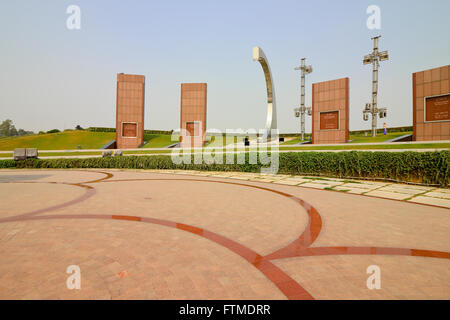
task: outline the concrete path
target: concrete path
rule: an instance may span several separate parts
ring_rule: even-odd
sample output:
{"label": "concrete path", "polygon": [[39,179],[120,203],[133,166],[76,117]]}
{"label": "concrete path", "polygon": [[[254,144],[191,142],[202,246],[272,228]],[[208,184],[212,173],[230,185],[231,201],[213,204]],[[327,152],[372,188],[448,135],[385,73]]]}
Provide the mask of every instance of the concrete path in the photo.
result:
{"label": "concrete path", "polygon": [[[162,172],[123,170],[90,170],[0,170],[0,299],[450,299],[450,211],[444,208],[403,201],[388,200],[370,196],[323,190],[321,183],[332,188],[342,187],[367,190],[366,194],[377,192],[408,194],[417,187],[386,184],[348,182],[337,179],[315,180],[310,177],[264,176],[247,174],[199,172]],[[68,290],[66,268],[77,265],[81,272],[81,289]],[[380,267],[382,288],[371,290],[367,288],[368,266]],[[448,190],[424,189],[420,197],[438,199],[442,192],[448,201]]]}

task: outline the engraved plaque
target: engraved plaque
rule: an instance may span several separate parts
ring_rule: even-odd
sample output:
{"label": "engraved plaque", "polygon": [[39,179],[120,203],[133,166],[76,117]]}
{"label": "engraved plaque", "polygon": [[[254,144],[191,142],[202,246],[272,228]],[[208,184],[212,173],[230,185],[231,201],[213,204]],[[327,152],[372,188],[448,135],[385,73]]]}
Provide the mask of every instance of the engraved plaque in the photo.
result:
{"label": "engraved plaque", "polygon": [[199,132],[199,123],[193,122],[187,122],[186,125],[186,130],[191,137],[197,136],[196,137],[200,135]]}
{"label": "engraved plaque", "polygon": [[320,130],[335,130],[339,129],[339,112],[337,111],[332,111],[328,112],[321,112],[320,115]]}
{"label": "engraved plaque", "polygon": [[440,96],[432,97],[428,97],[425,99],[426,111],[426,116],[425,121],[429,122],[434,121],[450,121],[450,94]]}
{"label": "engraved plaque", "polygon": [[122,136],[125,137],[136,137],[137,135],[137,124],[135,123],[123,123],[123,131]]}

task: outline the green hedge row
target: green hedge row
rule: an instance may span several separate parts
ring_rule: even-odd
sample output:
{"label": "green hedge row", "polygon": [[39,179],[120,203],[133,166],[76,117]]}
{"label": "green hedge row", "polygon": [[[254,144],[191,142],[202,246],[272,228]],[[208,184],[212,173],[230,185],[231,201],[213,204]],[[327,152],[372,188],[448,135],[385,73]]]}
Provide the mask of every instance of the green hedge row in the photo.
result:
{"label": "green hedge row", "polygon": [[[91,132],[116,132],[116,129],[114,128],[100,127],[89,127],[87,130]],[[144,133],[149,134],[164,134],[171,135],[173,131],[161,130],[144,130]]]}
{"label": "green hedge row", "polygon": [[[427,184],[448,187],[450,178],[450,151],[428,152],[370,152],[353,151],[349,152],[321,152],[279,153],[279,173],[297,175],[315,175],[348,178],[378,179]],[[0,160],[0,168],[120,168],[143,169],[183,169],[190,170],[223,171],[258,172],[264,166],[260,164],[249,164],[247,152],[245,164],[174,164],[170,156],[135,156],[71,159],[29,159],[24,161]]]}
{"label": "green hedge row", "polygon": [[114,128],[98,127],[90,127],[86,130],[92,132],[116,132],[116,129]]}

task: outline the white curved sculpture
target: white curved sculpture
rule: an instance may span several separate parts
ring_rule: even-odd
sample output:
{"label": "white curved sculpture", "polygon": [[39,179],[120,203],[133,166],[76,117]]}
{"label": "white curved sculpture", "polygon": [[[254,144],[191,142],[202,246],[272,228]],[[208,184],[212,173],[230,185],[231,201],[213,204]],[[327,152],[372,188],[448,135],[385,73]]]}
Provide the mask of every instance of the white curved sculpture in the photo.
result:
{"label": "white curved sculpture", "polygon": [[265,132],[263,136],[264,141],[270,140],[271,136],[271,129],[277,129],[276,104],[275,95],[275,91],[274,87],[271,73],[269,65],[266,57],[262,49],[257,46],[253,48],[253,61],[259,61],[262,67],[265,77],[267,89],[267,104],[268,104],[266,125]]}

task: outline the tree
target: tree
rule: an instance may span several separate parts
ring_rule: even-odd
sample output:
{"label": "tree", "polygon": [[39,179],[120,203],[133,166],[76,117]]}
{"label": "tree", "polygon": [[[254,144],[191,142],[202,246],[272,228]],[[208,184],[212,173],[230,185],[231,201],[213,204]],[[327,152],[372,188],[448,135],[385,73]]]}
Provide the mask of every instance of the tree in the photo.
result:
{"label": "tree", "polygon": [[35,133],[32,131],[27,131],[23,129],[21,129],[17,130],[13,124],[12,120],[8,119],[7,119],[0,124],[0,136],[6,137],[15,136],[21,136],[31,134]]}
{"label": "tree", "polygon": [[17,130],[10,119],[7,119],[0,124],[0,135],[3,136],[14,136],[18,134]]}
{"label": "tree", "polygon": [[35,133],[32,131],[27,131],[23,129],[19,129],[18,132],[18,136],[21,136],[33,134]]}
{"label": "tree", "polygon": [[78,124],[75,128],[75,130],[85,130],[79,125]]}

